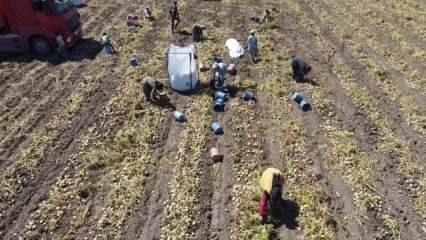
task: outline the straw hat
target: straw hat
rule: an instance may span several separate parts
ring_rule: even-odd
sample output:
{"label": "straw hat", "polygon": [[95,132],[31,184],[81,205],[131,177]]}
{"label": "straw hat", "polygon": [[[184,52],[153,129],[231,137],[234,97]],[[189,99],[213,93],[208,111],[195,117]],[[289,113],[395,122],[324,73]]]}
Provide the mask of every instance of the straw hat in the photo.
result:
{"label": "straw hat", "polygon": [[269,193],[271,193],[270,192],[272,188],[273,174],[280,175],[282,176],[282,172],[280,170],[273,168],[267,168],[263,173],[260,180],[260,184],[263,190]]}

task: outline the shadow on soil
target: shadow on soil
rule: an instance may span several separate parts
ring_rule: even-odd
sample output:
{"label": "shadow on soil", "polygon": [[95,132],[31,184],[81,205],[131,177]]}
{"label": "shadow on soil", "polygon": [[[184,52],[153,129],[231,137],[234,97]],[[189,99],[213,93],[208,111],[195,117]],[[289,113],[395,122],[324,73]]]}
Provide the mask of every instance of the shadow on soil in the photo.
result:
{"label": "shadow on soil", "polygon": [[55,51],[51,54],[45,57],[41,56],[37,56],[29,53],[11,54],[0,54],[0,63],[5,62],[28,63],[33,62],[31,61],[37,60],[47,62],[54,65],[59,65],[65,62],[70,61],[77,62],[81,61],[85,59],[90,59],[92,60],[96,58],[98,54],[102,52],[103,48],[102,44],[98,41],[92,38],[86,38],[81,40],[74,48],[68,49],[68,53],[71,55],[71,59],[64,59],[59,56]]}
{"label": "shadow on soil", "polygon": [[272,211],[270,217],[271,215],[270,222],[275,226],[273,227],[277,229],[284,225],[285,225],[287,229],[291,230],[295,230],[298,226],[297,218],[299,214],[300,207],[299,206],[296,202],[289,200],[282,200],[281,205],[277,211]]}

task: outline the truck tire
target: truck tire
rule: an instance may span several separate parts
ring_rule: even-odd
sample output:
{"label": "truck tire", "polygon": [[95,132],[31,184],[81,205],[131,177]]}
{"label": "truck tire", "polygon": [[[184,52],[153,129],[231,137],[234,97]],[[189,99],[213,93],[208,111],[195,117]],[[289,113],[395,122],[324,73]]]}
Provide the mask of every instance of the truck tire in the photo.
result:
{"label": "truck tire", "polygon": [[31,37],[29,44],[32,52],[38,55],[45,56],[51,53],[51,47],[49,43],[45,38],[41,37],[33,37],[32,39]]}

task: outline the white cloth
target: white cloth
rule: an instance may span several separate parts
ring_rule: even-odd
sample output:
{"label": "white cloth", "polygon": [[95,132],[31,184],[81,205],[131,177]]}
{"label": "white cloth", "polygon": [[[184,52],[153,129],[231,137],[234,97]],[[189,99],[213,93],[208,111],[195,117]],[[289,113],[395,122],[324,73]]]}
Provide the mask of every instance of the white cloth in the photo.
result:
{"label": "white cloth", "polygon": [[169,49],[167,55],[168,69],[170,80],[171,88],[178,91],[188,91],[193,89],[197,86],[198,80],[197,63],[195,57],[195,49],[194,45],[190,45],[186,47],[180,47],[172,44]]}
{"label": "white cloth", "polygon": [[228,48],[229,52],[231,58],[240,58],[243,54],[244,56],[244,50],[242,46],[240,44],[236,39],[231,38],[226,41],[225,46]]}

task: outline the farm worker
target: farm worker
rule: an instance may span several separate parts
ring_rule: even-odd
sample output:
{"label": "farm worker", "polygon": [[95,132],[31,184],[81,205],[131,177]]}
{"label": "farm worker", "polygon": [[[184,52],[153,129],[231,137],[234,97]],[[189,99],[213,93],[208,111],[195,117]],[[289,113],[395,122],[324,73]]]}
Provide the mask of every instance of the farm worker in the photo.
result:
{"label": "farm worker", "polygon": [[193,24],[192,29],[193,42],[199,42],[203,40],[203,31],[206,29],[205,26],[202,26],[198,24]]}
{"label": "farm worker", "polygon": [[102,38],[102,43],[104,46],[104,48],[108,47],[112,48],[112,49],[115,53],[115,50],[113,46],[112,45],[109,35],[105,32],[104,31]]}
{"label": "farm worker", "polygon": [[265,15],[262,20],[262,23],[268,23],[272,21],[273,20],[273,16],[272,18],[270,11],[267,9],[265,11]]}
{"label": "farm worker", "polygon": [[211,68],[211,75],[210,86],[213,90],[214,89],[216,84],[215,84],[217,79],[220,75],[219,74],[219,70],[220,70],[219,66],[217,62],[214,62]]}
{"label": "farm worker", "polygon": [[137,25],[136,21],[138,20],[138,16],[132,14],[128,14],[126,20],[127,27],[128,26],[135,26]]}
{"label": "farm worker", "polygon": [[146,7],[144,11],[144,19],[147,20],[152,20],[150,21],[154,20],[154,17],[153,17],[151,9],[148,7]]}
{"label": "farm worker", "polygon": [[216,71],[213,79],[214,89],[218,89],[223,87],[224,83],[224,79],[219,75],[221,74],[217,71]]}
{"label": "farm worker", "polygon": [[177,3],[178,2],[174,1],[173,6],[170,8],[169,13],[171,18],[171,22],[172,32],[174,32],[175,31],[177,27],[180,22],[179,11],[178,13]]}
{"label": "farm worker", "polygon": [[292,62],[291,62],[293,73],[293,79],[297,81],[305,79],[304,78],[305,74],[308,74],[311,70],[311,66],[306,63],[302,57],[298,56],[292,56]]}
{"label": "farm worker", "polygon": [[220,77],[224,80],[226,79],[227,68],[227,64],[223,63],[224,62],[219,62],[218,64]]}
{"label": "farm worker", "polygon": [[255,31],[253,30],[251,30],[248,39],[247,44],[250,56],[252,63],[255,63],[257,58],[258,52],[258,48],[257,39],[255,35]]}
{"label": "farm worker", "polygon": [[142,81],[143,90],[144,96],[144,100],[150,102],[154,100],[158,100],[159,96],[159,90],[160,90],[164,88],[163,84],[159,81],[151,77],[145,77]]}
{"label": "farm worker", "polygon": [[282,199],[281,195],[282,191],[283,179],[281,171],[275,168],[267,168],[263,173],[260,180],[260,184],[263,191],[259,207],[259,217],[261,224],[265,223],[266,219],[266,208],[269,201],[271,209],[279,209]]}
{"label": "farm worker", "polygon": [[220,63],[215,62],[212,66],[212,74],[210,83],[210,87],[213,89],[219,88],[223,87],[224,79],[221,74],[221,70]]}
{"label": "farm worker", "polygon": [[251,20],[257,23],[267,23],[272,21],[273,19],[271,15],[269,10],[265,10],[265,16],[263,17],[259,16],[255,16],[250,18]]}
{"label": "farm worker", "polygon": [[65,58],[69,58],[70,56],[67,51],[65,47],[65,43],[61,34],[60,33],[56,33],[56,41],[58,46],[57,50],[58,52],[61,56],[61,57]]}

